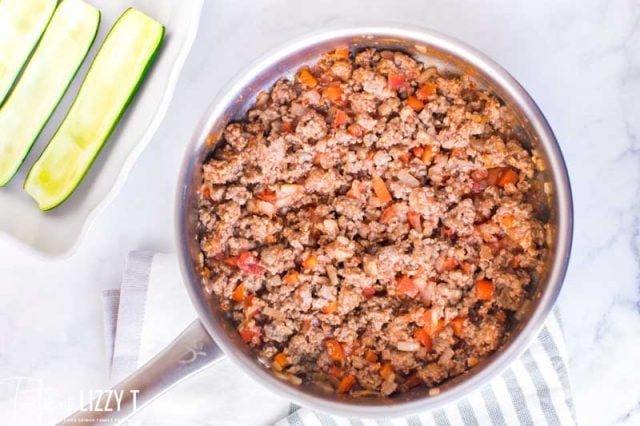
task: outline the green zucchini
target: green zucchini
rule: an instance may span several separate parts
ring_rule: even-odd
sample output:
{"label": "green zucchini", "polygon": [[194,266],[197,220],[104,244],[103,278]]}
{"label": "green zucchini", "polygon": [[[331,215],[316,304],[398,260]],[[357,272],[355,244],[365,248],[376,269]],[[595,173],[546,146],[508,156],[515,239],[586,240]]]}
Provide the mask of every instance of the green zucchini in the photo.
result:
{"label": "green zucchini", "polygon": [[2,105],[19,74],[41,37],[57,6],[57,0],[0,0],[0,105]]}
{"label": "green zucchini", "polygon": [[62,98],[85,58],[95,39],[100,20],[100,11],[81,0],[64,0],[57,9],[32,57],[26,67],[21,77],[5,103],[0,109],[0,186],[4,186],[13,177]]}
{"label": "green zucchini", "polygon": [[55,208],[67,199],[80,183],[103,146],[115,128],[138,89],[154,60],[164,36],[164,26],[135,9],[128,9],[114,25],[92,64],[88,73],[73,104],[56,133],[30,171],[23,187],[34,199],[42,211]]}

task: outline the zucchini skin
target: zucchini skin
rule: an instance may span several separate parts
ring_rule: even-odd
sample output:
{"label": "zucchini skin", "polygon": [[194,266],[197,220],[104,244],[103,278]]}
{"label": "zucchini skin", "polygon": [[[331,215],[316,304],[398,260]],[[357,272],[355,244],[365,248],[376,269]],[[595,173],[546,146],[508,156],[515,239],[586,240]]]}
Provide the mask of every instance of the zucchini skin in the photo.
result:
{"label": "zucchini skin", "polygon": [[55,5],[52,10],[48,20],[43,27],[38,38],[37,38],[27,54],[14,77],[12,82],[9,86],[4,89],[0,86],[0,107],[2,107],[18,81],[21,75],[40,42],[57,8],[62,0],[55,0]]}
{"label": "zucchini skin", "polygon": [[[97,11],[96,27],[94,33],[80,62],[64,88],[59,98],[42,124],[24,155],[14,171],[14,172],[3,181],[0,181],[0,188],[6,186],[12,179],[18,171],[25,160],[33,148],[35,142],[39,137],[67,92],[80,70],[97,37],[98,31],[101,23],[102,17],[100,10],[96,9]],[[37,54],[40,47],[38,44],[31,56],[31,58]],[[26,72],[30,64],[30,59],[24,68],[24,72]],[[6,99],[5,104],[8,103],[12,95],[10,94]],[[41,37],[40,42],[46,33],[46,28]],[[51,23],[54,16],[48,23],[47,28]]]}
{"label": "zucchini skin", "polygon": [[[164,38],[166,34],[166,29],[164,25],[159,24],[161,29],[154,51],[149,57],[138,79],[129,94],[127,98],[92,158],[88,162],[77,183],[68,193],[54,204],[44,207],[38,203],[40,210],[45,211],[49,211],[54,209],[64,203],[75,191],[82,183],[87,174],[90,170],[98,156],[117,127],[128,108],[141,87],[160,53]],[[113,32],[117,29],[118,25],[127,15],[131,11],[137,9],[130,7],[122,14],[114,24],[105,39],[105,43]],[[27,184],[35,167],[45,153],[48,145],[38,158],[30,170],[25,180],[23,189],[27,190]],[[88,71],[87,76],[91,72],[95,65],[95,58]],[[53,141],[62,127],[62,124],[51,139]],[[78,100],[77,96],[70,108],[71,111]],[[96,54],[96,58],[100,55],[100,51]],[[79,91],[82,92],[82,85]]]}

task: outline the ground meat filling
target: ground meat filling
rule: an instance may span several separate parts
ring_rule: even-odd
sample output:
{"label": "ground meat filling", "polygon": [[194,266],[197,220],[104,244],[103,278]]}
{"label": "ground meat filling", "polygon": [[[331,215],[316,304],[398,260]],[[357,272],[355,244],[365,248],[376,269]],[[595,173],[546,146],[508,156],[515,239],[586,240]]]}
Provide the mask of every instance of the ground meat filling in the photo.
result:
{"label": "ground meat filling", "polygon": [[317,64],[299,70],[293,79],[280,78],[269,92],[261,93],[243,121],[229,124],[219,144],[204,165],[199,210],[199,240],[203,255],[204,283],[235,324],[240,336],[276,375],[295,384],[311,383],[335,392],[361,396],[387,396],[421,386],[433,388],[468,369],[496,350],[508,336],[510,319],[521,309],[535,278],[541,273],[546,251],[546,224],[537,220],[528,196],[539,161],[535,150],[525,149],[513,128],[515,120],[497,97],[475,85],[467,75],[448,77],[402,53],[368,49],[355,54],[344,48],[325,54]]}

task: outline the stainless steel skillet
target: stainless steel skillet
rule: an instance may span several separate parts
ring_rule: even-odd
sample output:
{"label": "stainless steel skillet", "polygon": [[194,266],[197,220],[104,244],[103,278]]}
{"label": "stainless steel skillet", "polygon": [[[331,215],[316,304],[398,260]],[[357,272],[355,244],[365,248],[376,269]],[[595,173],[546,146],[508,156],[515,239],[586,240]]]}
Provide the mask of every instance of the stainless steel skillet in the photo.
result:
{"label": "stainless steel skillet", "polygon": [[[382,25],[326,30],[292,42],[272,52],[252,65],[217,97],[186,151],[176,197],[176,224],[177,246],[185,285],[199,317],[159,355],[113,389],[125,390],[121,411],[81,411],[66,420],[75,423],[110,418],[123,419],[180,381],[226,356],[258,382],[272,391],[301,405],[332,414],[359,417],[394,417],[437,408],[464,396],[485,384],[501,372],[524,351],[540,330],[558,295],[567,268],[572,240],[573,212],[570,187],[566,167],[554,135],[542,113],[528,94],[505,70],[483,54],[458,41],[426,29],[406,26]],[[303,64],[312,62],[322,54],[344,44],[356,50],[371,46],[404,51],[428,64],[435,64],[453,73],[467,73],[502,99],[514,112],[523,134],[542,155],[546,168],[540,183],[548,195],[547,213],[554,228],[551,237],[551,252],[545,275],[541,277],[530,295],[530,303],[522,313],[509,341],[498,351],[468,372],[441,386],[441,394],[429,396],[426,390],[418,388],[399,396],[386,399],[355,399],[342,395],[325,393],[311,387],[297,387],[277,378],[254,358],[216,302],[204,289],[200,276],[200,253],[196,239],[197,218],[196,205],[202,162],[230,120],[241,117],[258,93],[283,75],[291,73]]]}

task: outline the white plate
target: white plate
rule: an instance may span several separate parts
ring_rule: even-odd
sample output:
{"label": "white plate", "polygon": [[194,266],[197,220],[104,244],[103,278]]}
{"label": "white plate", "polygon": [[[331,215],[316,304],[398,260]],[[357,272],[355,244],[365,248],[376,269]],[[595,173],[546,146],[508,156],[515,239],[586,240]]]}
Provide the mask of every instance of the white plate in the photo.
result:
{"label": "white plate", "polygon": [[[19,172],[5,188],[0,188],[0,237],[7,235],[22,245],[48,256],[57,257],[71,254],[79,243],[93,220],[115,196],[140,153],[153,137],[163,118],[171,101],[180,72],[191,48],[197,31],[203,0],[85,0],[99,8],[103,14],[96,42],[71,87],[21,168]],[[61,122],[76,94],[89,66],[111,27],[117,19],[128,7],[135,7],[162,23],[166,28],[166,36],[155,64],[116,130],[106,144],[92,168],[74,194],[61,206],[50,212],[41,212],[35,203],[21,188],[29,169]]]}

